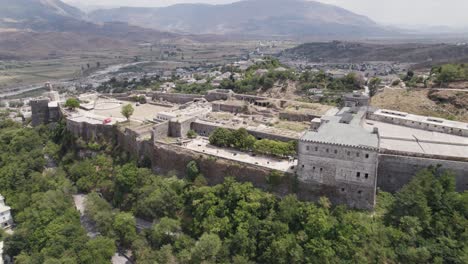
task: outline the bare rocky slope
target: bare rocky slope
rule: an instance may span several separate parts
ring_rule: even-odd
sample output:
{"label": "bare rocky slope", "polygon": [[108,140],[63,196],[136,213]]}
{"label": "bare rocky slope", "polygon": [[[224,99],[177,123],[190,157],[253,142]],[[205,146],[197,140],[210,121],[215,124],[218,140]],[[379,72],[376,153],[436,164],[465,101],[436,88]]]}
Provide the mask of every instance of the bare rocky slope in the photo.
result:
{"label": "bare rocky slope", "polygon": [[321,61],[338,62],[353,62],[376,61],[391,61],[435,64],[439,62],[468,60],[468,45],[440,44],[419,44],[415,43],[395,44],[376,44],[348,42],[334,41],[332,42],[326,42],[306,43],[285,51],[280,55],[286,58],[305,60],[317,62]]}
{"label": "bare rocky slope", "polygon": [[98,22],[121,21],[136,25],[155,29],[196,34],[235,34],[247,36],[326,36],[330,37],[337,36],[352,36],[377,35],[385,33],[384,29],[368,18],[335,6],[312,1],[296,0],[246,0],[230,4],[220,5],[194,4],[180,4],[162,8],[137,8],[127,7],[95,11],[89,14],[89,18]]}
{"label": "bare rocky slope", "polygon": [[157,41],[176,38],[175,34],[135,26],[120,22],[102,23],[95,23],[86,19],[86,15],[78,9],[66,4],[59,0],[0,0],[0,59],[14,59],[35,57],[40,58],[46,57],[51,51],[55,54],[69,50],[106,49],[121,48],[135,43]]}

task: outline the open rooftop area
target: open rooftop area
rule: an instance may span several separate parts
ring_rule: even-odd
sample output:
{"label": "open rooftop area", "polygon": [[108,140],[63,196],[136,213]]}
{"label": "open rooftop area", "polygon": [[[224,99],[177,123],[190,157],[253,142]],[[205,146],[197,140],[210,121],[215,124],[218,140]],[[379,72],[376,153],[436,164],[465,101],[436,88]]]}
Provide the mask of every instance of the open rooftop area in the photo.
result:
{"label": "open rooftop area", "polygon": [[297,164],[297,160],[279,159],[271,157],[258,155],[252,153],[248,153],[235,150],[232,149],[220,148],[209,144],[209,141],[205,138],[199,138],[192,140],[183,146],[186,148],[194,151],[211,155],[227,159],[260,166],[280,171],[287,172],[293,172],[295,167]]}
{"label": "open rooftop area", "polygon": [[468,138],[459,136],[442,133],[423,130],[380,122],[379,121],[367,120],[364,126],[369,129],[373,127],[377,127],[379,131],[380,141],[380,148],[397,151],[433,155],[452,157],[457,157],[468,158]]}

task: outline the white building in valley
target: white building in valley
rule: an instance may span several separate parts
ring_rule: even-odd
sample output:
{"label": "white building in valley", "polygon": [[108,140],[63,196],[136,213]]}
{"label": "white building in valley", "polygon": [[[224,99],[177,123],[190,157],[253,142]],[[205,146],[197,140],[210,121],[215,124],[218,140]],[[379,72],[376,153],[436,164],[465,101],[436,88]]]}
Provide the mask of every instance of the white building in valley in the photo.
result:
{"label": "white building in valley", "polygon": [[13,220],[11,214],[11,208],[5,205],[4,197],[1,194],[0,196],[0,228],[6,229],[11,227],[13,223]]}

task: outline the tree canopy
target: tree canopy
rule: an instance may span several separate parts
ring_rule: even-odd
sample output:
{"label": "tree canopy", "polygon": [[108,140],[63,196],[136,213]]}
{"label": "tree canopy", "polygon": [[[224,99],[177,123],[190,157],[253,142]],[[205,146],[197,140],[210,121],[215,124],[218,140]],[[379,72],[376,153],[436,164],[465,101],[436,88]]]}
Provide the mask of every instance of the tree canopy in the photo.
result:
{"label": "tree canopy", "polygon": [[80,103],[78,99],[74,98],[70,98],[68,99],[67,99],[64,106],[72,110],[73,110],[80,107]]}
{"label": "tree canopy", "polygon": [[[16,263],[109,263],[117,248],[130,249],[136,263],[361,263],[468,263],[468,192],[456,193],[454,176],[440,168],[429,168],[420,172],[405,187],[395,194],[379,192],[376,212],[359,211],[333,205],[324,197],[315,203],[301,201],[293,194],[281,198],[254,187],[251,183],[239,183],[227,175],[220,175],[225,180],[216,185],[196,184],[191,180],[201,177],[197,162],[187,163],[187,179],[176,178],[172,173],[165,175],[156,175],[146,168],[138,167],[136,162],[110,148],[103,148],[86,157],[79,155],[78,149],[89,148],[88,144],[80,145],[62,131],[49,131],[45,128],[24,128],[12,122],[0,121],[0,191],[12,208],[17,226],[13,235],[0,233],[0,239],[5,241],[5,252],[14,258]],[[99,236],[90,239],[81,225],[79,214],[73,205],[71,196],[78,189],[87,194],[85,215],[95,223]],[[44,169],[45,164],[44,151],[57,159],[58,167]],[[52,142],[57,146],[43,148]],[[246,135],[243,130],[236,135]],[[142,227],[141,222],[149,223]]]}
{"label": "tree canopy", "polygon": [[122,107],[121,114],[126,118],[127,118],[128,121],[133,114],[134,112],[134,109],[132,105],[131,104],[127,104]]}
{"label": "tree canopy", "polygon": [[217,128],[212,133],[209,138],[210,144],[221,147],[230,147],[238,149],[245,151],[251,150],[259,154],[278,156],[279,157],[292,156],[296,154],[296,148],[297,142],[295,141],[285,142],[274,140],[265,139],[257,140],[253,135],[249,134],[245,128],[241,128],[237,130],[232,130],[224,128]]}

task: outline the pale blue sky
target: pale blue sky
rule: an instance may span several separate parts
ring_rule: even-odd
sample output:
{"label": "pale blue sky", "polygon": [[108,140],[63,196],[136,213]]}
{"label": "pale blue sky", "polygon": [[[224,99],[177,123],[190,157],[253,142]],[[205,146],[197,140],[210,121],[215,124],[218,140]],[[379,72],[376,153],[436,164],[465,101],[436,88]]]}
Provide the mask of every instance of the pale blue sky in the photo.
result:
{"label": "pale blue sky", "polygon": [[[378,22],[386,24],[397,25],[414,25],[431,26],[442,25],[458,27],[468,27],[468,0],[318,0],[316,1],[337,5],[359,14],[365,15]],[[63,0],[66,2],[83,5],[116,6],[166,6],[178,3],[203,3],[218,4],[235,2],[237,0]]]}

